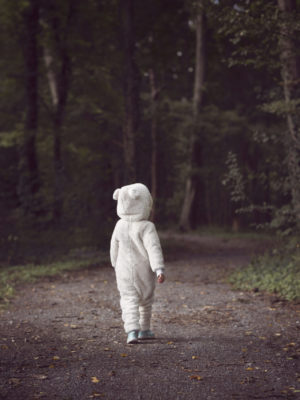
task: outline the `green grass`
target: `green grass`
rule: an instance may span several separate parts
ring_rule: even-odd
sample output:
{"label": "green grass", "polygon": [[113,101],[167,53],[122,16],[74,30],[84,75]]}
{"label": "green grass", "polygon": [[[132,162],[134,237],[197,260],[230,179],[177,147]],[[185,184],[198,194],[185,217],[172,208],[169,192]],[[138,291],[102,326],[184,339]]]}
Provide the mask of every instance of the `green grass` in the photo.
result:
{"label": "green grass", "polygon": [[249,266],[244,269],[233,272],[229,277],[229,281],[236,289],[245,290],[258,290],[276,294],[280,297],[290,301],[293,300],[300,300],[300,253],[298,252],[291,255],[287,254],[277,255],[264,255],[256,258]]}
{"label": "green grass", "polygon": [[219,227],[210,226],[206,227],[200,228],[193,232],[200,234],[198,235],[203,236],[209,235],[219,237],[226,239],[236,239],[234,238],[261,240],[267,240],[271,239],[274,240],[274,236],[269,233],[256,230],[242,230],[235,232],[230,228],[225,228]]}
{"label": "green grass", "polygon": [[98,257],[76,260],[68,260],[46,264],[37,265],[31,264],[16,266],[5,267],[0,268],[0,302],[6,304],[15,293],[15,288],[22,283],[32,283],[46,277],[58,276],[68,271],[73,271],[99,265],[107,260],[104,257],[100,255]]}

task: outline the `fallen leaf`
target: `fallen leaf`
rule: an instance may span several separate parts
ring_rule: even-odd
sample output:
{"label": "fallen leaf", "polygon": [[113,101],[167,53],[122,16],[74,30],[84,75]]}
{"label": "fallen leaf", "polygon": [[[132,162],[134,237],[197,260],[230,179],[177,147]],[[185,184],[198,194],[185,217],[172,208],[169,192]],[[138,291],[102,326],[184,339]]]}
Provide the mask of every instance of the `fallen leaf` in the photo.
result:
{"label": "fallen leaf", "polygon": [[172,341],[167,342],[168,345],[174,344],[174,342]]}
{"label": "fallen leaf", "polygon": [[214,308],[214,306],[206,305],[208,306],[204,306],[203,308],[203,312],[205,310],[209,310]]}
{"label": "fallen leaf", "polygon": [[249,367],[245,369],[248,371],[253,371],[255,369],[253,367]]}
{"label": "fallen leaf", "polygon": [[60,360],[60,357],[58,356],[53,356],[53,360],[58,361],[56,360]]}
{"label": "fallen leaf", "polygon": [[200,358],[197,356],[192,356],[193,361],[194,360]]}
{"label": "fallen leaf", "polygon": [[181,369],[187,372],[193,372],[193,370],[186,367],[181,367]]}
{"label": "fallen leaf", "polygon": [[77,325],[73,324],[72,324],[69,326],[73,329],[77,329],[78,328]]}
{"label": "fallen leaf", "polygon": [[198,380],[199,381],[203,379],[204,378],[198,375],[191,375],[189,378],[192,380]]}
{"label": "fallen leaf", "polygon": [[39,399],[46,396],[46,392],[42,392],[34,394],[34,399]]}
{"label": "fallen leaf", "polygon": [[33,375],[33,378],[40,380],[44,380],[48,378],[46,375]]}
{"label": "fallen leaf", "polygon": [[125,353],[121,353],[121,355],[120,353],[121,357],[127,357],[129,355]]}
{"label": "fallen leaf", "polygon": [[281,333],[275,333],[276,338],[277,337],[280,337],[281,335]]}
{"label": "fallen leaf", "polygon": [[91,377],[91,382],[94,383],[99,383],[99,379],[96,377]]}
{"label": "fallen leaf", "polygon": [[8,346],[6,345],[1,345],[1,349],[3,350],[7,350],[8,348]]}
{"label": "fallen leaf", "polygon": [[21,380],[17,378],[10,378],[8,382],[9,382],[9,384],[13,385],[17,385],[21,383]]}

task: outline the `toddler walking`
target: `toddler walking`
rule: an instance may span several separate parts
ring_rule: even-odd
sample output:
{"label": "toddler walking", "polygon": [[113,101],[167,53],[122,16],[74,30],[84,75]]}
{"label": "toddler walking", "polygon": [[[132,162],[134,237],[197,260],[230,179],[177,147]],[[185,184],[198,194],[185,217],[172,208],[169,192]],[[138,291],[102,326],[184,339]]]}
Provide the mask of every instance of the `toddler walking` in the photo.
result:
{"label": "toddler walking", "polygon": [[147,187],[139,182],[114,190],[113,199],[117,201],[117,213],[120,218],[115,227],[111,240],[110,253],[111,263],[115,270],[118,289],[120,293],[120,303],[122,311],[122,316],[128,344],[138,343],[138,340],[154,338],[154,334],[150,329],[151,315],[156,279],[160,284],[165,281],[164,268],[164,262],[161,248],[155,225],[148,220],[153,203],[151,195]]}

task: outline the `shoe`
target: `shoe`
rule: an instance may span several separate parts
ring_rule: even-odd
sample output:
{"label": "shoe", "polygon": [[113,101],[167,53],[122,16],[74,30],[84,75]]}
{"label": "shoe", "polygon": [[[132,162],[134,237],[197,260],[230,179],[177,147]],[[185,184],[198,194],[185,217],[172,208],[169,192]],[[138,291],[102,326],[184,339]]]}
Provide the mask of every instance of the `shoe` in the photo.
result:
{"label": "shoe", "polygon": [[155,337],[154,333],[150,330],[146,330],[144,331],[139,331],[138,335],[138,339],[141,340],[154,339]]}
{"label": "shoe", "polygon": [[138,343],[138,332],[137,330],[133,330],[128,333],[127,340],[127,344],[134,344]]}

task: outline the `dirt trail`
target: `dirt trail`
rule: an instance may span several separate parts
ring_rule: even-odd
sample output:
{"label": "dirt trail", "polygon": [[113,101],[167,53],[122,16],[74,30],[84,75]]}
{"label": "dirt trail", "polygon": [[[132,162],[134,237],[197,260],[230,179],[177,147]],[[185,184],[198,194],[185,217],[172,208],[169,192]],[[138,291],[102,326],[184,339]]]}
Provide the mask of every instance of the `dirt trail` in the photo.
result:
{"label": "dirt trail", "polygon": [[46,399],[81,400],[99,398],[119,400],[176,399],[224,400],[231,399],[300,399],[300,371],[299,367],[300,347],[300,305],[279,301],[274,297],[257,293],[234,292],[223,280],[230,270],[246,265],[252,254],[262,250],[265,244],[252,240],[231,239],[226,241],[216,238],[163,234],[163,241],[166,255],[167,281],[157,288],[153,316],[153,328],[158,339],[137,345],[126,345],[120,314],[119,301],[113,270],[108,264],[91,269],[66,274],[62,277],[21,288],[11,307],[0,315],[0,398],[9,400]]}

